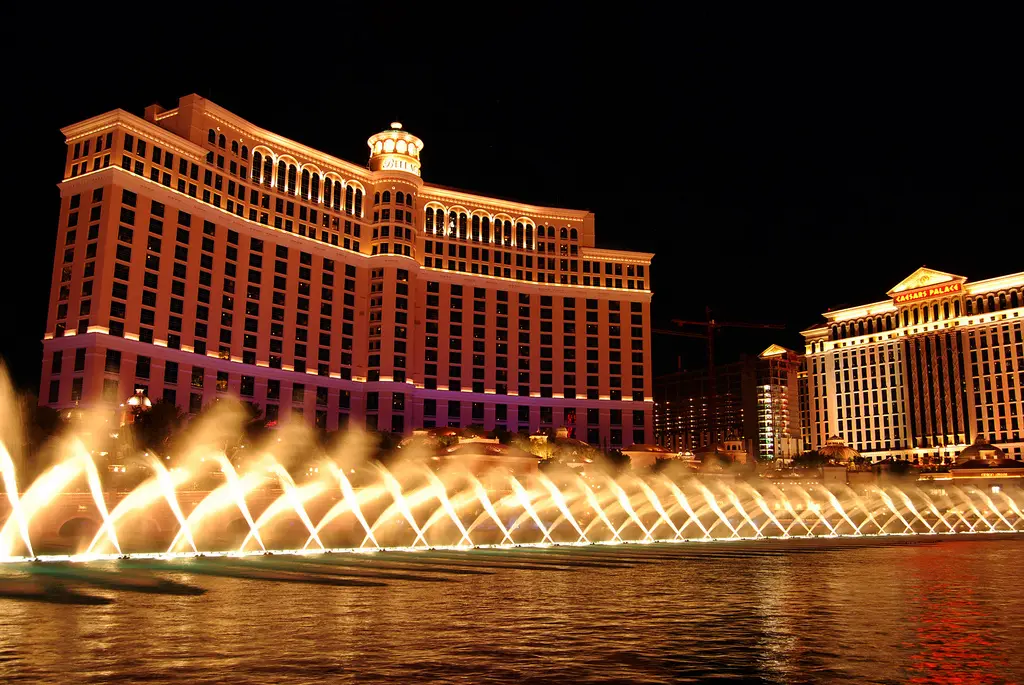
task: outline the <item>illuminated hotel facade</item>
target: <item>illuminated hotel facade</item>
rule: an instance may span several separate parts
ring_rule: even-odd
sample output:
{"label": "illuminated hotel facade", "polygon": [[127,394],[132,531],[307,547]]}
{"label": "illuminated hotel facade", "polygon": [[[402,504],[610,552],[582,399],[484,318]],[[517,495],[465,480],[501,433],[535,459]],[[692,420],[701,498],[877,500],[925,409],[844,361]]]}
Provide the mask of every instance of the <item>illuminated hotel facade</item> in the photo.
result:
{"label": "illuminated hotel facade", "polygon": [[1008,458],[1021,460],[1024,375],[1024,272],[970,283],[965,277],[922,267],[890,290],[886,301],[825,313],[826,321],[803,332],[806,349],[808,435],[815,449],[825,444],[829,436],[836,435],[864,456],[877,461],[888,457],[918,461],[947,462],[981,435],[1004,450]]}
{"label": "illuminated hotel facade", "polygon": [[151,105],[141,118],[118,109],[65,128],[67,152],[41,382],[40,402],[56,408],[121,403],[139,388],[193,413],[227,393],[260,406],[269,422],[297,414],[326,431],[352,423],[406,434],[415,428],[452,425],[531,432],[565,425],[573,437],[612,448],[646,442],[653,433],[650,367],[650,254],[596,248],[593,213],[516,203],[430,185],[421,176],[422,141],[396,125],[370,138],[368,167],[349,163],[259,128],[203,98],[189,94],[172,110]]}

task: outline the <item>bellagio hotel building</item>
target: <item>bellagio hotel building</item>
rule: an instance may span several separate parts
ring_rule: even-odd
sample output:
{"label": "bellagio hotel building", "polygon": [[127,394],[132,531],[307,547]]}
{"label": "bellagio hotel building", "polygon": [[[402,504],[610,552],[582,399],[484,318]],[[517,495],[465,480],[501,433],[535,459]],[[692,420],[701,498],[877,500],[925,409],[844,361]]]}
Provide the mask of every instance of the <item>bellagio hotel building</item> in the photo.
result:
{"label": "bellagio hotel building", "polygon": [[121,403],[139,389],[194,413],[226,394],[257,404],[271,423],[299,415],[319,428],[332,431],[351,423],[405,434],[418,427],[465,426],[533,432],[565,425],[574,437],[611,448],[646,442],[652,434],[652,394],[650,370],[650,254],[596,248],[593,213],[512,202],[425,183],[420,173],[423,142],[396,124],[369,138],[369,165],[355,165],[265,130],[197,95],[188,95],[173,110],[150,105],[142,118],[117,109],[65,128],[67,152],[41,382],[41,402],[56,408]]}
{"label": "bellagio hotel building", "polygon": [[834,434],[867,457],[877,460],[889,457],[943,463],[981,436],[1004,449],[1008,458],[1022,460],[1024,408],[1024,272],[973,282],[964,277],[922,267],[891,289],[886,300],[824,314],[826,321],[806,330],[807,418],[811,445],[817,448]]}

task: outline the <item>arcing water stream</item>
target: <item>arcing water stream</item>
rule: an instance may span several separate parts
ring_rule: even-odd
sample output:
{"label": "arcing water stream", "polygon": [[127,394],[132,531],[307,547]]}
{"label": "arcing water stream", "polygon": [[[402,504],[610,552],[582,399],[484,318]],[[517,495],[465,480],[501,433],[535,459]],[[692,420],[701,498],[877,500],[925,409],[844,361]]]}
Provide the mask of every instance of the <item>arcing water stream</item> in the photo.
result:
{"label": "arcing water stream", "polygon": [[[465,457],[449,463],[414,445],[399,449],[385,465],[369,458],[366,440],[354,432],[330,452],[318,448],[303,429],[287,428],[274,432],[261,444],[224,448],[240,431],[240,419],[226,406],[193,423],[176,449],[179,457],[121,450],[117,465],[93,443],[110,432],[92,424],[50,444],[53,460],[48,466],[12,458],[0,430],[0,469],[5,497],[0,496],[0,561],[101,559],[127,556],[247,555],[274,552],[309,554],[339,551],[606,544],[728,540],[801,537],[921,536],[1024,532],[1024,493],[1021,488],[891,481],[853,487],[809,481],[793,482],[750,476],[735,478],[728,474],[697,476],[681,466],[660,471],[615,472],[595,467],[581,471],[562,466],[511,469],[499,461]],[[37,475],[28,482],[21,477],[17,463],[28,464]]]}
{"label": "arcing water stream", "polygon": [[[581,474],[566,469],[513,475],[495,468],[483,474],[474,463],[455,464],[434,472],[413,455],[388,467],[376,462],[318,458],[318,466],[287,470],[270,450],[261,450],[258,459],[233,461],[220,451],[207,452],[192,467],[165,468],[159,461],[139,462],[141,482],[124,492],[104,486],[94,459],[77,440],[71,442],[70,454],[42,473],[22,491],[11,455],[0,443],[0,463],[8,505],[0,536],[0,560],[23,561],[27,558],[85,560],[130,555],[262,554],[270,550],[300,553],[347,550],[600,543],[725,540],[811,536],[927,535],[1024,531],[1021,490],[889,483],[857,488],[809,483],[775,486],[755,478],[746,481],[665,473]],[[88,543],[63,555],[42,555],[57,525],[70,516],[95,524]],[[157,532],[138,533],[139,523],[158,519],[166,522]],[[73,512],[68,514],[67,498],[74,498]]]}

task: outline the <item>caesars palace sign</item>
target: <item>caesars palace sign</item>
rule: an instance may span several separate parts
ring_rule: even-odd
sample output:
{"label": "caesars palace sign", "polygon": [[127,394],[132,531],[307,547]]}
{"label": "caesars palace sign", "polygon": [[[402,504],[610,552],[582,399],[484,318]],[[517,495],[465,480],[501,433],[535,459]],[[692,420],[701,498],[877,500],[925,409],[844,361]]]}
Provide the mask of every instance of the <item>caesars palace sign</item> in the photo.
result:
{"label": "caesars palace sign", "polygon": [[893,303],[898,305],[962,292],[962,283],[958,282],[948,282],[945,283],[924,287],[895,294],[893,297]]}

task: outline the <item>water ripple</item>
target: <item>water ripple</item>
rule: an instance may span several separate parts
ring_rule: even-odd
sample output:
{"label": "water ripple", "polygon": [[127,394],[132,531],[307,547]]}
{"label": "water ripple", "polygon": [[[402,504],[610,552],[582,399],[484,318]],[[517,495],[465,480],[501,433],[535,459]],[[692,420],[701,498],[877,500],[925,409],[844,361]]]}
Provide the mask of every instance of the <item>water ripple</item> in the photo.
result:
{"label": "water ripple", "polygon": [[90,594],[114,600],[109,606],[71,606],[0,599],[0,681],[9,682],[74,681],[85,683],[353,682],[454,683],[614,683],[745,682],[998,683],[1024,680],[1020,656],[1024,589],[1008,571],[1019,569],[1024,541],[1008,540],[822,551],[817,553],[652,555],[642,563],[574,566],[562,573],[548,573],[521,562],[502,565],[500,557],[478,562],[489,574],[448,576],[457,580],[440,585],[389,579],[384,587],[342,587],[193,573],[178,567],[157,577],[207,590],[202,596],[141,594],[108,587],[87,587]]}

